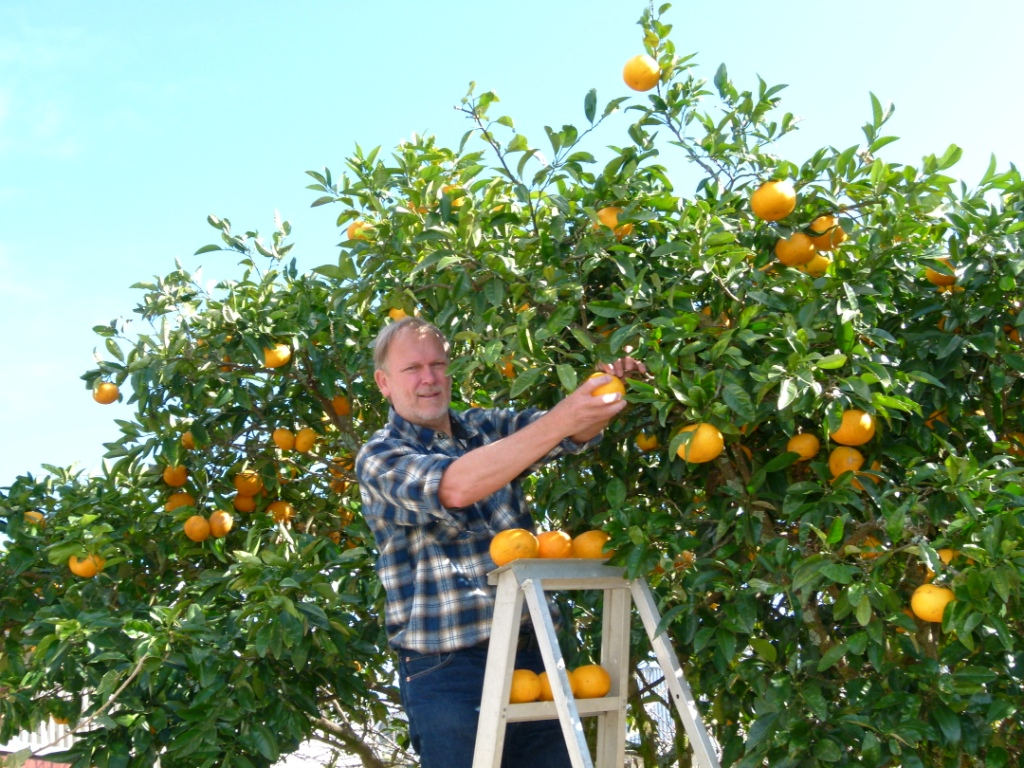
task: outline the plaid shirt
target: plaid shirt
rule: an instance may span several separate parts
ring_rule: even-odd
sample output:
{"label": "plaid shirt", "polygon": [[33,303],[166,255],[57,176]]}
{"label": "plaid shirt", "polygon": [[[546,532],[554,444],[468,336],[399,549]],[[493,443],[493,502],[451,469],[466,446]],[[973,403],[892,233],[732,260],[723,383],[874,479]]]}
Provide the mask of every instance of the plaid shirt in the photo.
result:
{"label": "plaid shirt", "polygon": [[[447,652],[475,645],[489,638],[495,592],[487,582],[487,573],[496,567],[488,552],[491,540],[497,532],[512,528],[535,529],[518,479],[468,508],[446,509],[437,496],[442,474],[462,454],[510,435],[545,414],[535,409],[524,411],[474,408],[464,412],[449,411],[453,436],[409,423],[391,408],[388,425],[374,434],[358,453],[355,469],[360,485],[364,516],[374,534],[379,554],[376,568],[386,592],[386,623],[390,645],[423,653]],[[577,453],[601,440],[599,436],[583,446],[567,439],[524,473],[567,453]]]}

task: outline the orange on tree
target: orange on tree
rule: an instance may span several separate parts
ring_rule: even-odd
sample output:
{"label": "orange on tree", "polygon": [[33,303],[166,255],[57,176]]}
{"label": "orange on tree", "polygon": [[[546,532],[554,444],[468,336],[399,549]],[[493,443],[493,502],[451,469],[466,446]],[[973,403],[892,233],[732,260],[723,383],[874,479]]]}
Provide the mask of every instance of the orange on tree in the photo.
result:
{"label": "orange on tree", "polygon": [[567,558],[572,557],[573,546],[572,541],[572,537],[567,533],[563,531],[547,531],[537,534],[538,548],[538,552],[537,556],[543,558]]}
{"label": "orange on tree", "polygon": [[692,433],[692,437],[686,442],[680,445],[676,452],[678,456],[688,462],[697,464],[711,461],[718,457],[724,449],[724,437],[718,428],[707,422],[688,425],[682,428],[681,432]]}
{"label": "orange on tree", "polygon": [[169,465],[164,468],[162,475],[163,480],[168,486],[175,487],[183,487],[187,481],[188,476],[188,472],[186,467],[182,465],[173,466]]}
{"label": "orange on tree", "polygon": [[88,579],[92,578],[104,568],[105,564],[105,559],[99,555],[93,554],[89,554],[84,558],[79,559],[77,556],[72,555],[68,561],[68,566],[72,573],[78,577]]}
{"label": "orange on tree", "polygon": [[599,664],[590,664],[575,668],[571,673],[574,683],[575,696],[580,699],[599,698],[606,696],[611,688],[611,678],[608,672]]}
{"label": "orange on tree", "polygon": [[849,471],[856,472],[862,467],[865,459],[862,453],[855,448],[841,445],[833,449],[829,456],[829,468],[833,478],[837,478],[845,472]]}
{"label": "orange on tree", "polygon": [[805,461],[814,458],[820,450],[820,441],[814,434],[808,433],[800,433],[793,436],[788,440],[786,448],[787,452],[793,452],[799,454],[800,458],[796,461]]}
{"label": "orange on tree", "polygon": [[955,269],[951,261],[948,257],[943,257],[938,260],[946,266],[951,274],[944,273],[931,267],[926,267],[925,272],[925,278],[931,283],[941,288],[953,285],[957,280],[955,273]]}
{"label": "orange on tree", "polygon": [[255,510],[256,506],[255,496],[240,493],[236,493],[232,500],[232,506],[236,511],[244,513],[249,513]]}
{"label": "orange on tree", "polygon": [[286,501],[282,500],[277,500],[268,505],[267,509],[272,515],[275,521],[279,523],[288,523],[294,518],[295,512],[293,505]]}
{"label": "orange on tree", "polygon": [[408,316],[404,309],[400,308],[391,308],[388,313],[389,318],[394,321],[398,321]]}
{"label": "orange on tree", "polygon": [[222,510],[216,510],[210,516],[208,521],[210,533],[214,538],[219,538],[223,537],[229,533],[233,526],[233,517],[229,512]]}
{"label": "orange on tree", "polygon": [[773,180],[764,183],[753,192],[750,202],[752,212],[759,218],[765,221],[778,221],[792,213],[796,205],[796,193],[792,183],[787,180]]}
{"label": "orange on tree", "polygon": [[185,522],[183,528],[186,537],[194,542],[201,543],[210,537],[211,533],[211,528],[207,519],[201,515],[196,514],[189,517]]}
{"label": "orange on tree", "polygon": [[541,685],[537,673],[528,669],[514,669],[512,675],[509,703],[525,703],[538,700],[541,693]]}
{"label": "orange on tree", "polygon": [[935,623],[941,623],[946,605],[954,600],[955,596],[952,590],[932,584],[927,583],[917,587],[911,598],[911,608],[915,615],[922,620]]}
{"label": "orange on tree", "polygon": [[104,404],[110,404],[116,401],[119,397],[119,389],[117,385],[110,382],[100,382],[94,389],[92,394],[93,398],[97,403]]}
{"label": "orange on tree", "polygon": [[864,537],[859,546],[861,559],[868,560],[875,559],[885,551],[883,545],[877,537],[870,535]]}
{"label": "orange on tree", "polygon": [[264,483],[259,473],[252,469],[246,469],[237,473],[234,478],[233,483],[236,490],[239,494],[250,496],[254,496],[259,493],[264,489]]}
{"label": "orange on tree", "polygon": [[513,363],[514,356],[512,352],[502,357],[499,369],[504,377],[511,379],[515,377],[515,371]]}
{"label": "orange on tree", "polygon": [[193,450],[195,447],[195,442],[193,433],[189,430],[183,433],[180,440],[182,447],[187,450]]}
{"label": "orange on tree", "polygon": [[277,447],[283,451],[292,450],[295,444],[295,435],[289,429],[282,427],[277,427],[272,434],[272,440]]}
{"label": "orange on tree", "polygon": [[830,259],[820,253],[815,253],[814,257],[806,263],[798,266],[797,269],[815,278],[821,277],[826,274],[832,263]]}
{"label": "orange on tree", "polygon": [[816,254],[811,237],[801,232],[796,232],[789,238],[777,240],[774,252],[779,261],[787,266],[798,267],[810,263]]}
{"label": "orange on tree", "polygon": [[331,401],[332,407],[337,416],[342,417],[349,416],[351,412],[351,406],[347,397],[339,394],[333,397]]}
{"label": "orange on tree", "polygon": [[24,512],[23,519],[26,525],[33,525],[40,528],[45,527],[46,523],[45,516],[37,510],[29,510]]}
{"label": "orange on tree", "polygon": [[290,345],[279,343],[272,348],[264,348],[264,366],[273,369],[281,367],[287,364],[291,360],[292,352]]}
{"label": "orange on tree", "polygon": [[164,507],[165,511],[173,511],[183,506],[194,506],[196,501],[195,497],[191,494],[187,492],[177,492],[170,495],[166,501]]}
{"label": "orange on tree", "polygon": [[858,409],[849,409],[843,412],[840,427],[829,435],[834,442],[847,446],[860,446],[870,441],[875,434],[876,428],[875,419],[873,415]]}
{"label": "orange on tree", "polygon": [[661,72],[658,62],[648,54],[641,54],[628,59],[623,69],[623,80],[628,87],[636,91],[645,92],[654,88],[660,80]]}
{"label": "orange on tree", "polygon": [[493,537],[489,549],[492,560],[500,567],[514,560],[524,558],[538,558],[539,546],[538,538],[530,531],[520,528],[514,528],[501,531]]}
{"label": "orange on tree", "polygon": [[[619,225],[619,216],[622,212],[622,208],[614,206],[609,206],[597,210],[596,214],[601,225],[610,228],[613,232],[617,240],[620,241],[633,232],[633,224],[629,222]],[[594,228],[599,229],[600,225],[595,224]]]}
{"label": "orange on tree", "polygon": [[317,433],[311,427],[306,427],[299,430],[295,435],[294,450],[301,453],[306,453],[310,451],[316,443],[317,437]]}
{"label": "orange on tree", "polygon": [[610,535],[603,531],[595,529],[583,532],[575,536],[572,541],[572,557],[588,559],[608,559],[613,553],[604,549],[606,544],[610,541]]}
{"label": "orange on tree", "polygon": [[600,377],[608,377],[611,379],[606,383],[598,386],[590,393],[595,397],[600,396],[616,394],[624,398],[626,390],[623,380],[612,374],[608,374],[603,372],[594,372],[588,376],[588,380]]}
{"label": "orange on tree", "polygon": [[932,412],[925,421],[924,423],[927,428],[934,430],[936,422],[941,422],[949,426],[948,416],[944,408]]}
{"label": "orange on tree", "polygon": [[659,446],[658,436],[652,433],[640,432],[635,436],[635,443],[640,451],[646,453],[656,450]]}
{"label": "orange on tree", "polygon": [[847,235],[834,216],[824,215],[816,218],[811,224],[809,228],[814,246],[818,251],[830,251],[847,240]]}
{"label": "orange on tree", "polygon": [[356,220],[349,224],[346,230],[346,235],[349,240],[367,240],[368,236],[366,231],[372,227],[367,222],[360,220]]}

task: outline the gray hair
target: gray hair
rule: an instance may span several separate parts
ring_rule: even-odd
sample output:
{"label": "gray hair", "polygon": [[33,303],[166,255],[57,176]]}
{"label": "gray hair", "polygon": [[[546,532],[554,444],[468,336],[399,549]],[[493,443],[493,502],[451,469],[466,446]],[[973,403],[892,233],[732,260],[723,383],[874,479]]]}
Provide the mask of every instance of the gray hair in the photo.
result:
{"label": "gray hair", "polygon": [[373,344],[373,357],[375,369],[385,370],[390,346],[392,342],[399,333],[407,330],[433,334],[443,345],[446,355],[450,353],[450,344],[448,340],[437,326],[421,318],[413,316],[408,316],[398,321],[387,324],[379,332]]}

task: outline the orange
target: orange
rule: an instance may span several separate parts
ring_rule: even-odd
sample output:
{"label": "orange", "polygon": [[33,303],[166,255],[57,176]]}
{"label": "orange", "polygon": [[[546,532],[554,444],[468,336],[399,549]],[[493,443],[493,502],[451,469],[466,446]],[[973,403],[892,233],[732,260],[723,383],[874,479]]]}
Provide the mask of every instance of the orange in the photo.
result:
{"label": "orange", "polygon": [[572,541],[572,557],[588,559],[608,559],[613,553],[609,551],[604,551],[604,547],[610,539],[610,535],[600,530],[591,530],[578,534]]}
{"label": "orange", "polygon": [[816,254],[811,237],[801,232],[797,232],[787,239],[781,239],[777,241],[774,250],[776,257],[786,266],[796,267],[810,263]]}
{"label": "orange", "polygon": [[941,623],[946,605],[955,599],[954,593],[950,589],[929,584],[923,584],[914,591],[911,600],[911,608],[916,616],[924,621]]}
{"label": "orange", "polygon": [[104,568],[105,562],[104,558],[95,554],[88,554],[85,558],[81,559],[75,556],[71,556],[68,561],[68,566],[72,573],[79,577],[88,579],[92,578]]}
{"label": "orange", "polygon": [[388,313],[389,317],[396,322],[407,317],[407,313],[401,308],[391,308]]}
{"label": "orange", "polygon": [[596,397],[600,396],[616,394],[621,397],[625,397],[625,386],[623,380],[613,375],[602,372],[596,372],[588,376],[588,380],[594,378],[607,376],[610,377],[610,381],[595,388],[592,392],[592,396]]}
{"label": "orange", "polygon": [[233,497],[232,504],[235,510],[244,513],[252,512],[256,507],[255,497],[239,493]]}
{"label": "orange", "polygon": [[864,463],[864,456],[855,448],[844,446],[838,446],[830,452],[829,461],[829,467],[833,478],[838,477],[847,471],[857,472]]}
{"label": "orange", "polygon": [[509,353],[508,355],[502,357],[501,363],[499,369],[504,377],[508,378],[515,378],[515,370],[513,364],[513,354]]}
{"label": "orange", "polygon": [[786,448],[787,452],[794,452],[800,455],[799,461],[806,461],[816,456],[820,449],[820,441],[815,435],[808,433],[800,433],[790,438]]}
{"label": "orange", "polygon": [[[630,221],[619,226],[618,221],[619,214],[623,212],[621,207],[607,207],[597,210],[597,216],[601,224],[613,230],[617,240],[620,241],[625,237],[632,233],[634,227]],[[595,223],[594,228],[599,230],[599,225]]]}
{"label": "orange", "polygon": [[538,545],[538,556],[542,558],[571,558],[573,549],[572,539],[569,535],[563,531],[546,531],[537,535]]}
{"label": "orange", "polygon": [[814,278],[821,277],[827,273],[828,269],[831,265],[831,260],[817,252],[812,259],[805,264],[797,266],[798,270],[807,274]]}
{"label": "orange", "polygon": [[679,446],[676,453],[679,457],[690,463],[706,463],[718,457],[724,449],[724,437],[718,428],[711,424],[704,422],[683,427],[681,432],[690,432],[694,433],[688,442]]}
{"label": "orange", "polygon": [[456,208],[460,207],[466,202],[466,195],[462,195],[456,198],[450,193],[458,191],[460,188],[454,184],[447,184],[442,186],[441,190],[443,194],[448,195],[451,200],[451,205]]}
{"label": "orange", "polygon": [[520,528],[502,530],[492,540],[489,548],[492,559],[499,567],[514,560],[522,558],[538,558],[539,544],[537,537],[530,531]]}
{"label": "orange", "polygon": [[655,450],[659,447],[659,443],[657,435],[641,432],[636,435],[635,442],[638,448],[642,452],[650,452]]}
{"label": "orange", "polygon": [[25,512],[24,513],[23,517],[25,525],[33,525],[41,528],[46,526],[46,521],[45,517],[41,512],[34,510],[30,510]]}
{"label": "orange", "polygon": [[574,689],[576,697],[581,699],[605,697],[611,689],[611,679],[609,673],[601,666],[597,664],[591,664],[578,667],[572,671],[571,675],[575,682]]}
{"label": "orange", "polygon": [[368,238],[365,230],[369,229],[370,225],[368,223],[361,220],[356,220],[349,224],[346,231],[347,238],[350,240],[367,240]]}
{"label": "orange", "polygon": [[796,204],[796,193],[792,184],[787,180],[776,180],[763,183],[752,195],[750,203],[753,214],[764,221],[776,221],[784,218],[794,211]]}
{"label": "orange", "polygon": [[859,547],[861,551],[860,558],[866,560],[875,559],[884,552],[884,548],[879,540],[873,536],[869,535],[864,537]]}
{"label": "orange", "polygon": [[164,469],[162,475],[164,482],[171,487],[182,487],[187,481],[188,475],[187,468],[181,465],[173,466],[168,465]]}
{"label": "orange", "polygon": [[193,434],[190,430],[183,433],[180,441],[183,448],[187,450],[193,450],[195,447],[195,443]]}
{"label": "orange", "polygon": [[945,409],[941,409],[932,412],[924,423],[927,428],[934,430],[936,421],[944,423],[948,426],[949,424]]}
{"label": "orange", "polygon": [[293,518],[295,513],[293,505],[283,500],[278,500],[273,502],[268,506],[268,510],[273,516],[276,522],[281,523],[289,523]]}
{"label": "orange", "polygon": [[264,489],[264,483],[258,472],[251,469],[247,469],[236,474],[233,482],[236,489],[239,494],[250,496],[254,496]]}
{"label": "orange", "polygon": [[264,348],[264,366],[272,369],[281,367],[287,364],[290,360],[292,355],[292,351],[289,345],[280,343],[271,348]]}
{"label": "orange", "polygon": [[194,542],[201,543],[210,537],[211,531],[209,523],[206,518],[201,515],[193,515],[186,520],[183,527],[185,535]]}
{"label": "orange", "polygon": [[[934,285],[941,287],[951,286],[956,282],[957,278],[955,274],[946,274],[938,271],[928,266],[925,271],[925,278]],[[951,272],[954,270],[953,264],[947,256],[938,260],[947,266]]]}
{"label": "orange", "polygon": [[293,449],[295,444],[295,436],[288,428],[279,427],[272,432],[272,440],[278,448],[285,451]]}
{"label": "orange", "polygon": [[341,540],[341,531],[329,531],[326,535],[332,542],[336,544],[340,544]]}
{"label": "orange", "polygon": [[213,537],[218,538],[224,537],[233,528],[233,517],[229,512],[222,510],[217,510],[210,515],[209,524],[210,533]]}
{"label": "orange", "polygon": [[343,395],[335,395],[332,399],[331,403],[336,415],[340,417],[344,417],[350,415],[351,411],[351,407],[348,399]]}
{"label": "orange", "polygon": [[648,54],[641,54],[628,59],[623,70],[623,78],[626,85],[635,91],[644,92],[651,90],[658,84],[661,76],[660,68],[657,61]]}
{"label": "orange", "polygon": [[834,432],[830,436],[833,441],[842,445],[851,446],[860,446],[872,439],[875,433],[875,421],[874,416],[858,409],[850,409],[843,412],[840,427]]}
{"label": "orange", "polygon": [[186,492],[177,492],[170,495],[165,503],[164,508],[168,512],[173,511],[183,506],[194,506],[196,501],[194,496]]}
{"label": "orange", "polygon": [[537,673],[527,669],[513,669],[509,703],[525,703],[537,700],[541,693],[541,685]]}
{"label": "orange", "polygon": [[[960,555],[960,551],[949,548],[942,548],[936,551],[936,552],[943,564],[948,566],[952,561]],[[926,580],[930,581],[934,578],[935,574],[929,567],[926,571]]]}
{"label": "orange", "polygon": [[830,215],[824,215],[815,219],[810,226],[814,247],[819,251],[831,251],[847,239],[847,234],[838,224],[837,218]]}
{"label": "orange", "polygon": [[101,382],[93,391],[93,399],[100,404],[110,404],[119,399],[119,389],[117,385],[109,382]]}
{"label": "orange", "polygon": [[315,444],[317,437],[317,433],[311,428],[307,427],[299,430],[295,437],[294,449],[301,453],[309,452]]}

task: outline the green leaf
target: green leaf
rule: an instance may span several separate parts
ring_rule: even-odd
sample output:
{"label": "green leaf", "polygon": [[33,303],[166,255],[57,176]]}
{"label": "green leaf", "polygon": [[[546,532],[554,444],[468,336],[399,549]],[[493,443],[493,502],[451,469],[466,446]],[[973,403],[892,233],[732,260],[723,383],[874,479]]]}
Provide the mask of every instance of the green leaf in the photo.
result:
{"label": "green leaf", "polygon": [[751,646],[754,650],[761,658],[770,663],[774,663],[777,658],[777,651],[774,645],[768,640],[760,638],[751,638],[749,642]]}
{"label": "green leaf", "polygon": [[587,94],[585,98],[584,107],[585,116],[589,123],[594,123],[596,112],[597,94],[596,89],[591,89]]}
{"label": "green leaf", "polygon": [[539,368],[530,368],[518,375],[511,388],[510,396],[516,398],[528,390],[534,388],[543,377],[543,370]]}
{"label": "green leaf", "polygon": [[624,506],[627,494],[627,490],[625,484],[622,480],[616,477],[612,477],[606,484],[605,493],[606,498],[612,510],[620,509]]}
{"label": "green leaf", "polygon": [[820,659],[817,667],[818,671],[822,672],[830,668],[844,657],[848,649],[847,643],[843,642],[831,647]]}
{"label": "green leaf", "polygon": [[816,360],[812,364],[813,367],[825,370],[829,370],[841,368],[847,362],[847,355],[839,353],[834,353]]}

